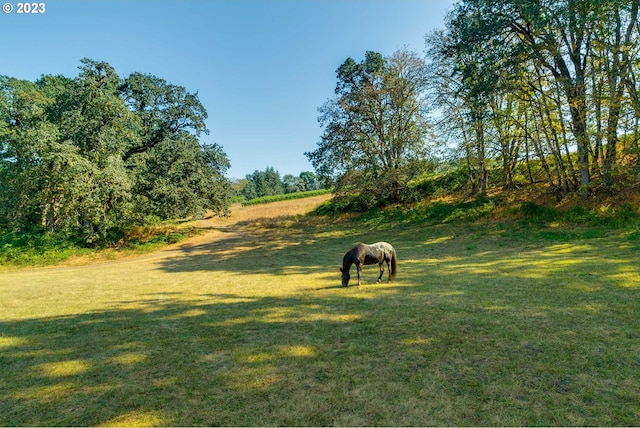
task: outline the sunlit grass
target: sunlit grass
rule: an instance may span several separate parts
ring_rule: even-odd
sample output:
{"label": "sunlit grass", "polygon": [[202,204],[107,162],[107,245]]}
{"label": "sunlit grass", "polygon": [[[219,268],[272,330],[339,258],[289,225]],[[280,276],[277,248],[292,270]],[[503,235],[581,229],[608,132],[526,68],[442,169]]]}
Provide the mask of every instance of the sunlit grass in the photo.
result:
{"label": "sunlit grass", "polygon": [[124,414],[117,417],[104,423],[104,426],[159,426],[163,425],[163,415],[159,412],[152,411],[146,412],[135,411],[133,412]]}
{"label": "sunlit grass", "polygon": [[[468,222],[424,225],[407,222],[381,222],[365,227],[362,220],[286,217],[287,209],[299,215],[309,206],[270,204],[270,208],[245,207],[228,218],[210,221],[208,232],[160,252],[119,260],[75,266],[0,273],[0,425],[102,425],[106,426],[227,425],[243,426],[418,425],[637,425],[640,415],[640,267],[637,256],[640,245],[625,229],[586,234],[582,227],[565,228],[564,234],[544,234],[558,227],[505,222],[500,225]],[[363,287],[341,288],[338,269],[342,256],[355,242],[391,241],[401,257],[397,282],[376,284],[377,268],[365,266]]]}

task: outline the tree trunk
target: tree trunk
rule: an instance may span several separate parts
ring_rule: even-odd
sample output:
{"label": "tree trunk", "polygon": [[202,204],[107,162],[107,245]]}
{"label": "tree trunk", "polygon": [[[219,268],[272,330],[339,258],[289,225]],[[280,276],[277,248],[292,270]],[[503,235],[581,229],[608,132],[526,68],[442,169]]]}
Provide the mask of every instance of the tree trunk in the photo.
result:
{"label": "tree trunk", "polygon": [[476,147],[478,159],[478,182],[475,190],[481,194],[485,194],[487,189],[487,177],[485,155],[484,126],[481,120],[477,119],[475,124],[476,140]]}
{"label": "tree trunk", "polygon": [[568,105],[569,105],[572,122],[572,128],[577,147],[578,163],[580,182],[580,195],[584,200],[589,196],[590,172],[589,151],[590,153],[590,139],[588,134],[586,97],[584,83],[584,75],[578,72],[574,82],[568,75],[568,70],[563,82]]}

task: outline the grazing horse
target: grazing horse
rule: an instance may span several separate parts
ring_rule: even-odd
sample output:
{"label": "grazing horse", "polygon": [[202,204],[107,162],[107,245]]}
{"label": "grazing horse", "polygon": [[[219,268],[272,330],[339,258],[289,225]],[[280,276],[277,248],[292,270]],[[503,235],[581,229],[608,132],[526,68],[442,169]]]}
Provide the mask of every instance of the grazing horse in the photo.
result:
{"label": "grazing horse", "polygon": [[358,281],[358,286],[361,286],[361,273],[363,265],[379,264],[380,274],[377,281],[379,283],[384,272],[384,262],[386,262],[389,272],[389,281],[396,276],[397,265],[397,255],[395,249],[389,244],[385,242],[379,242],[371,245],[359,244],[345,254],[343,261],[343,266],[339,269],[342,273],[342,286],[347,288],[350,278],[350,268],[352,264],[356,265]]}

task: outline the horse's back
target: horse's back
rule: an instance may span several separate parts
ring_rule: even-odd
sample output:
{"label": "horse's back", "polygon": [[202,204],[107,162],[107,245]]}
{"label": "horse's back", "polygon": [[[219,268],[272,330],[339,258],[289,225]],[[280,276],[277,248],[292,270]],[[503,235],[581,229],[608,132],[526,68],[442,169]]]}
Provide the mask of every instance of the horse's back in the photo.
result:
{"label": "horse's back", "polygon": [[361,243],[357,245],[348,252],[343,259],[343,263],[354,262],[358,261],[363,264],[367,265],[370,264],[381,263],[386,259],[390,259],[395,252],[394,248],[389,243],[383,242],[378,242],[370,245]]}
{"label": "horse's back", "polygon": [[392,245],[386,242],[379,242],[372,244],[371,247],[376,247],[383,250],[387,254],[395,252],[395,251]]}

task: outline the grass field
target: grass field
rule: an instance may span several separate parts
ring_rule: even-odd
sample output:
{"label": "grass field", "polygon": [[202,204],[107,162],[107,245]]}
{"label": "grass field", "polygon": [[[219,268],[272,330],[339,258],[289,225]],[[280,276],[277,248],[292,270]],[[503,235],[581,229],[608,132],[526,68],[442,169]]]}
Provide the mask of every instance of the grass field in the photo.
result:
{"label": "grass field", "polygon": [[[237,208],[231,218],[202,221],[207,232],[161,251],[117,260],[83,264],[82,260],[51,268],[13,270],[0,273],[0,426],[107,425],[307,425],[638,425],[640,421],[640,234],[628,228],[594,226],[457,221],[440,223],[394,222],[299,216],[328,197]],[[400,257],[397,282],[375,284],[377,267],[365,267],[362,287],[341,288],[339,268],[343,254],[358,242],[382,241],[392,242]]]}

